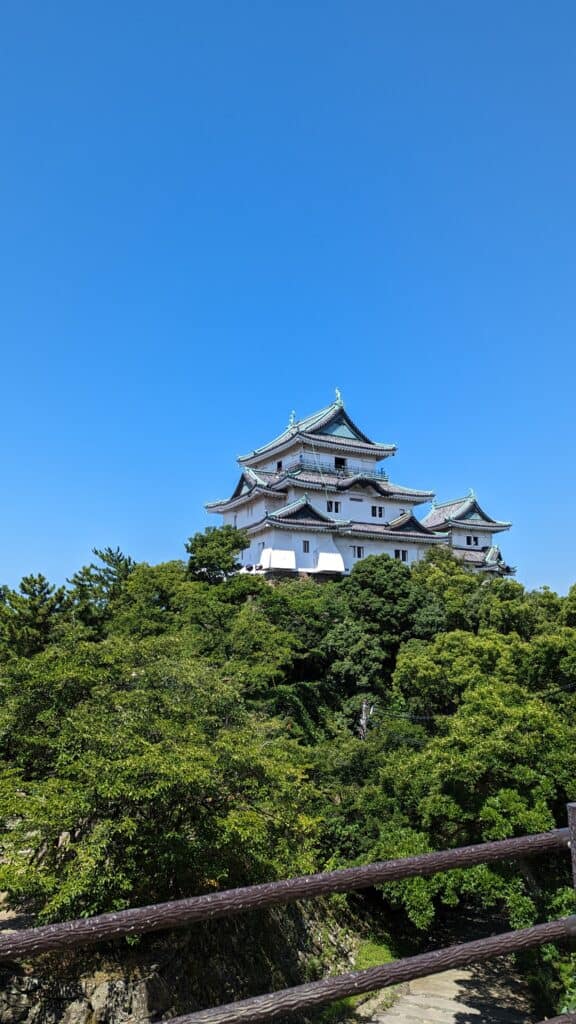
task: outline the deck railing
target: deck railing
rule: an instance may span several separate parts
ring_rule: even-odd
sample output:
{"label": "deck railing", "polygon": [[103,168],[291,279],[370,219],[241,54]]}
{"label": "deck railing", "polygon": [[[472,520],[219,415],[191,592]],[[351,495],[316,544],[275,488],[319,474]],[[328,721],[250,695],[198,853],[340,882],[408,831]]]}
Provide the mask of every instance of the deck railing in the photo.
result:
{"label": "deck railing", "polygon": [[388,474],[382,469],[371,469],[361,465],[355,465],[347,462],[344,467],[336,468],[333,461],[308,456],[303,456],[285,463],[283,472],[290,475],[297,474],[301,470],[322,474],[328,476],[334,476],[344,479],[356,476],[361,476],[383,482],[388,482]]}
{"label": "deck railing", "polygon": [[[576,887],[576,803],[568,804],[568,827],[543,833],[409,857],[230,890],[14,932],[0,936],[0,961],[26,958],[126,936],[186,926],[194,922],[230,917],[250,910],[290,903],[331,893],[361,890],[378,884],[431,875],[441,871],[531,856],[569,848],[571,852],[573,879]],[[173,1024],[235,1024],[268,1020],[310,1010],[346,996],[363,993],[548,943],[576,938],[576,915],[528,928],[504,933],[395,961],[378,967],[356,971],[171,1019]],[[576,1021],[576,1013],[554,1018],[556,1024]]]}

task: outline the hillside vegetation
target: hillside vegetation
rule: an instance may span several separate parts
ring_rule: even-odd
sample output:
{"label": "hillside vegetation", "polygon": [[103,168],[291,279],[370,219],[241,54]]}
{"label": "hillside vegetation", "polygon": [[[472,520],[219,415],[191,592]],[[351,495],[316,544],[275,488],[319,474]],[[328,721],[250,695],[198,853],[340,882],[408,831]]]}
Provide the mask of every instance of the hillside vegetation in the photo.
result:
{"label": "hillside vegetation", "polygon": [[[189,560],[149,566],[108,548],[58,590],[41,576],[23,578],[19,590],[0,590],[0,845],[0,886],[16,906],[23,902],[45,922],[324,869],[546,830],[566,823],[565,802],[576,799],[576,588],[565,599],[546,589],[527,593],[518,582],[469,574],[445,551],[435,551],[411,569],[385,556],[365,558],[341,583],[282,581],[273,586],[252,576],[231,574],[242,536],[226,527],[193,537],[188,544]],[[382,887],[381,907],[398,929],[424,934],[453,907],[504,915],[514,928],[572,911],[569,858],[563,855],[532,863],[485,866]],[[549,950],[539,956],[553,1000],[562,1001],[560,974],[570,986],[571,962]]]}

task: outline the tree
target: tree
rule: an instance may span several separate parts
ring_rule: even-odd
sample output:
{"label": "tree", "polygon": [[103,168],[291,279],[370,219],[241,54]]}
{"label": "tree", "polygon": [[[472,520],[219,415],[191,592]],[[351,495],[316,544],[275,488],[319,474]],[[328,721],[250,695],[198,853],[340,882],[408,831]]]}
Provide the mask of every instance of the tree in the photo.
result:
{"label": "tree", "polygon": [[[247,883],[312,870],[316,824],[306,809],[311,802],[303,755],[278,724],[248,712],[237,685],[197,658],[190,657],[185,638],[171,637],[142,639],[112,638],[100,643],[77,643],[61,658],[43,656],[21,665],[6,684],[10,694],[12,758],[0,765],[1,846],[0,885],[12,894],[33,897],[43,920],[53,920]],[[43,705],[35,720],[31,713],[40,680],[44,680]],[[40,762],[30,744],[49,748]],[[29,711],[24,724],[19,723],[26,692]]]}
{"label": "tree", "polygon": [[496,633],[484,633],[479,636],[461,630],[438,634],[431,642],[412,640],[402,646],[398,656],[393,677],[393,691],[402,701],[406,709],[413,715],[422,716],[446,715],[454,712],[469,689],[480,682],[498,681],[505,684],[518,681],[523,646],[517,637],[503,637]]}
{"label": "tree", "polygon": [[487,581],[484,577],[465,568],[448,548],[432,547],[423,560],[412,566],[412,583],[418,607],[414,624],[414,635],[422,639],[432,638],[436,632],[459,629],[476,632],[478,628],[479,608]]}
{"label": "tree", "polygon": [[193,586],[187,579],[185,562],[181,561],[174,561],[151,566],[146,563],[140,563],[134,567],[114,598],[109,610],[109,633],[136,636],[153,636],[162,634],[179,628],[183,603],[185,599],[186,588]]}
{"label": "tree", "polygon": [[236,556],[250,544],[246,533],[230,525],[226,525],[222,527],[209,527],[203,532],[197,532],[186,542],[186,549],[190,556],[188,562],[188,573],[191,578],[204,581],[213,584],[220,583],[241,567]]}
{"label": "tree", "polygon": [[88,629],[90,634],[98,639],[105,635],[107,624],[112,614],[114,602],[119,596],[125,583],[136,566],[131,557],[123,554],[119,547],[100,549],[94,548],[93,552],[102,564],[92,563],[83,567],[69,579],[71,608],[74,620]]}
{"label": "tree", "polygon": [[529,640],[537,630],[539,616],[537,607],[535,603],[527,601],[524,587],[517,582],[509,579],[495,579],[486,591],[480,609],[480,626],[505,634],[515,632],[524,639]]}
{"label": "tree", "polygon": [[17,592],[4,587],[0,595],[0,627],[5,647],[10,654],[29,658],[41,651],[56,639],[64,624],[68,601],[65,589],[61,587],[57,589],[42,574],[25,576],[22,580]]}
{"label": "tree", "polygon": [[380,671],[389,672],[393,669],[396,653],[402,641],[409,638],[412,634],[418,603],[412,584],[411,573],[407,566],[387,555],[370,556],[355,564],[350,575],[342,582],[351,618],[370,636],[376,638],[381,658]]}

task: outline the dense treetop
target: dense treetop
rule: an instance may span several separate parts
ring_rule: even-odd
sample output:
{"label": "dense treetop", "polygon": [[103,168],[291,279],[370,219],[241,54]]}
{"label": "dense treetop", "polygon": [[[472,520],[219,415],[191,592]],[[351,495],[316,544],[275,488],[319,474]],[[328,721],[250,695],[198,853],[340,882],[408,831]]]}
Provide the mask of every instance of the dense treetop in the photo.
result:
{"label": "dense treetop", "polygon": [[[16,901],[26,899],[46,921],[341,865],[538,831],[565,824],[565,803],[576,798],[576,587],[563,599],[546,589],[529,593],[518,582],[470,574],[446,551],[435,551],[411,569],[387,556],[367,557],[340,584],[288,579],[274,584],[234,571],[244,535],[226,528],[195,535],[187,544],[189,560],[149,566],[108,547],[59,589],[40,576],[25,576],[18,591],[0,590],[0,886]],[[446,906],[463,901],[504,910],[515,927],[570,907],[571,893],[567,860],[551,858],[545,866],[498,865],[387,886],[382,899],[422,929]],[[371,710],[366,737],[358,727],[363,702]]]}

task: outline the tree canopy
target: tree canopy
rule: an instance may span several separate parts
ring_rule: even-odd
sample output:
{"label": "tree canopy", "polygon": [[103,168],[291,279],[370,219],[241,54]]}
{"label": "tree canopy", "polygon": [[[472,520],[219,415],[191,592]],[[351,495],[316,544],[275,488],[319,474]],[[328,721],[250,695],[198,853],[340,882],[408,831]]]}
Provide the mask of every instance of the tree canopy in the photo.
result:
{"label": "tree canopy", "polygon": [[[242,532],[226,527],[195,535],[185,546],[190,559],[150,566],[108,547],[60,588],[40,576],[26,576],[17,590],[0,589],[0,885],[15,902],[24,898],[47,921],[336,866],[512,836],[565,824],[565,802],[576,799],[576,625],[574,588],[565,599],[546,589],[528,593],[518,582],[470,574],[446,551],[434,552],[411,568],[385,556],[365,558],[340,584],[292,580],[272,584],[236,572],[238,553],[247,542]],[[571,900],[569,863],[551,857],[545,865],[496,865],[383,887],[381,900],[404,920],[423,930],[448,907],[460,904],[505,913],[514,927],[550,915]]]}

